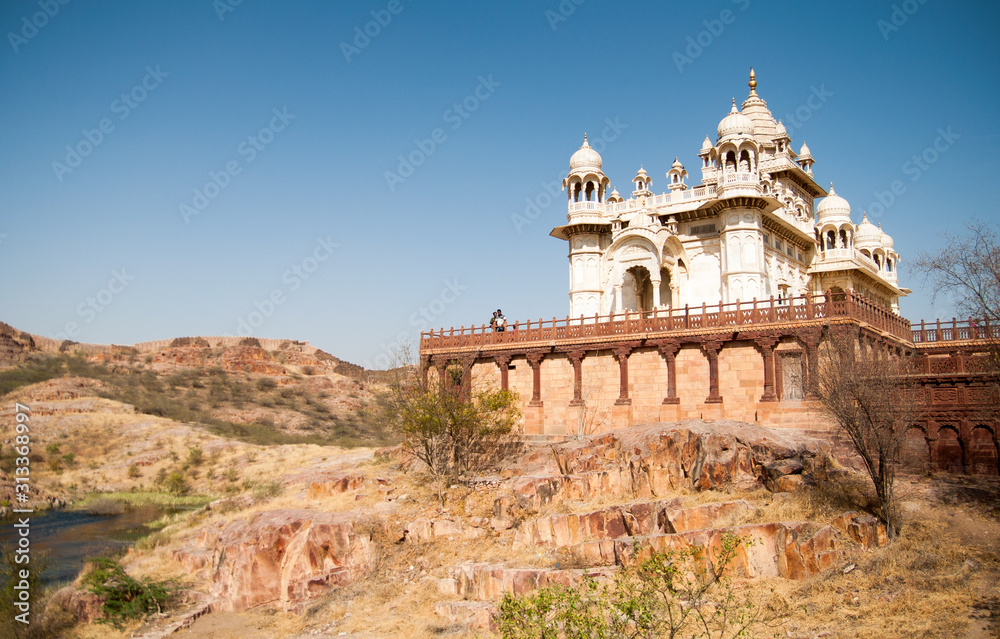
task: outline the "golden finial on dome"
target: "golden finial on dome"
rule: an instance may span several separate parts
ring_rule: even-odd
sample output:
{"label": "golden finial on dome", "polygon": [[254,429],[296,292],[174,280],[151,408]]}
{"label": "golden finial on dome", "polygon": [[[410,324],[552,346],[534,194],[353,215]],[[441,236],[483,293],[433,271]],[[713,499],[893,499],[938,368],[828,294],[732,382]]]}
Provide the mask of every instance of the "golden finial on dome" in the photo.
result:
{"label": "golden finial on dome", "polygon": [[755,78],[755,73],[752,67],[750,73],[748,85],[751,90],[751,92],[755,92],[755,89],[757,85],[757,82]]}

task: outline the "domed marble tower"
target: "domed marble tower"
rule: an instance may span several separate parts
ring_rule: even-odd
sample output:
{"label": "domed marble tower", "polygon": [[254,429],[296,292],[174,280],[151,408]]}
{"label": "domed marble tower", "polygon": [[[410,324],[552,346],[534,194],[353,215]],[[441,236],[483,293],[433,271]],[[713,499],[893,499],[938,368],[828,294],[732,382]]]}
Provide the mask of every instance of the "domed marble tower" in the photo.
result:
{"label": "domed marble tower", "polygon": [[[594,315],[600,311],[600,293],[598,267],[602,250],[607,247],[602,244],[602,233],[608,181],[602,170],[603,161],[600,154],[589,145],[586,134],[584,134],[583,145],[570,157],[570,172],[563,182],[563,187],[567,192],[569,201],[568,224],[565,228],[570,247],[569,253],[570,271],[570,303],[573,316],[584,315]],[[610,199],[621,201],[616,190]]]}
{"label": "domed marble tower", "polygon": [[676,307],[775,299],[777,304],[799,303],[801,295],[850,290],[898,313],[898,298],[910,292],[897,286],[896,268],[899,258],[888,235],[866,221],[854,227],[848,202],[831,190],[829,194],[814,180],[812,151],[803,143],[796,154],[785,126],[775,119],[756,90],[757,80],[751,68],[748,96],[739,107],[733,99],[729,112],[719,121],[714,145],[707,135],[697,154],[701,161],[702,183],[691,188],[686,182],[688,174],[677,157],[665,172],[669,192],[654,194],[650,175],[643,165],[631,180],[635,187],[627,200],[615,190],[609,193],[602,158],[585,140],[570,159],[570,171],[562,184],[568,195],[567,224],[554,228],[551,235],[569,242],[570,317],[582,317]]}

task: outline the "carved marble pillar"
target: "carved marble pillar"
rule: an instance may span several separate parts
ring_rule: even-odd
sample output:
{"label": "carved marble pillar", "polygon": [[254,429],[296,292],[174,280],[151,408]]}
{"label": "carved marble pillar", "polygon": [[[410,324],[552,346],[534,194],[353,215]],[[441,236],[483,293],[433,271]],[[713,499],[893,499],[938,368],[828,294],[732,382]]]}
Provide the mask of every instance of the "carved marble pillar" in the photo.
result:
{"label": "carved marble pillar", "polygon": [[620,394],[615,403],[617,405],[631,405],[631,400],[628,395],[628,359],[629,355],[634,349],[636,345],[630,344],[622,344],[613,349],[614,358],[618,361],[620,369]]}
{"label": "carved marble pillar", "polygon": [[509,390],[509,366],[512,356],[510,353],[500,353],[494,355],[494,359],[500,370],[500,374],[501,388],[504,390]]}
{"label": "carved marble pillar", "polygon": [[540,370],[540,366],[545,354],[544,352],[535,351],[526,353],[527,361],[532,368],[533,376],[532,398],[528,405],[533,407],[537,406],[539,407],[543,405],[540,395],[541,377]]}
{"label": "carved marble pillar", "polygon": [[667,394],[661,403],[666,405],[677,404],[681,403],[677,395],[676,374],[676,355],[681,345],[677,342],[671,341],[665,341],[656,343],[658,351],[665,360],[667,365],[668,383]]}
{"label": "carved marble pillar", "polygon": [[706,404],[722,403],[723,399],[720,394],[719,389],[718,354],[721,349],[723,343],[720,341],[708,341],[701,344],[701,347],[707,356],[709,364],[709,374],[710,390],[709,395],[705,402]]}
{"label": "carved marble pillar", "polygon": [[584,400],[582,396],[582,360],[586,354],[584,350],[567,351],[568,360],[572,363],[574,370],[574,396],[568,406],[580,406],[584,405]]}
{"label": "carved marble pillar", "polygon": [[764,392],[760,399],[761,402],[770,402],[779,401],[775,391],[775,377],[774,354],[773,350],[778,341],[776,337],[761,337],[754,340],[757,345],[761,350],[764,368]]}

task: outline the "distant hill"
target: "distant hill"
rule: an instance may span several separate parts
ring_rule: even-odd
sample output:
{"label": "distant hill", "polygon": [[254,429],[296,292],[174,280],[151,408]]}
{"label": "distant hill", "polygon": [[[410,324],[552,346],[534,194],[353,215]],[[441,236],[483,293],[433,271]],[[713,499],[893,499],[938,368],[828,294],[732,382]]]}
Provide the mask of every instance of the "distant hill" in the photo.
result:
{"label": "distant hill", "polygon": [[106,345],[59,341],[21,331],[5,323],[0,323],[0,396],[28,384],[66,377],[91,378],[103,383],[98,395],[136,406],[136,411],[205,425],[219,434],[257,443],[315,442],[348,445],[383,443],[383,435],[378,427],[365,423],[364,410],[373,400],[372,386],[378,386],[390,375],[385,371],[370,371],[334,356],[304,341],[242,337],[183,337],[126,345]]}

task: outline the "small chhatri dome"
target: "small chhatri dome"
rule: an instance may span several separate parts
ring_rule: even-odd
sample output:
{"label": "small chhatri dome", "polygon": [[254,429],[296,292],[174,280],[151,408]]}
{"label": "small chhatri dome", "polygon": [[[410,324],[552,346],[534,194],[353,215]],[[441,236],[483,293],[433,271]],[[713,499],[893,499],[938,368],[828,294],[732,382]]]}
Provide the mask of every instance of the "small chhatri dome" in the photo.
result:
{"label": "small chhatri dome", "polygon": [[811,154],[809,149],[805,142],[803,142],[798,155],[801,158],[811,158]]}
{"label": "small chhatri dome", "polygon": [[788,136],[786,128],[783,124],[779,118],[776,127],[776,138],[787,138]]}
{"label": "small chhatri dome", "polygon": [[882,231],[868,220],[866,212],[865,211],[862,222],[858,225],[854,235],[854,243],[856,248],[870,250],[882,247]]}
{"label": "small chhatri dome", "polygon": [[673,163],[671,168],[676,169],[681,169],[685,168],[683,166],[679,161],[678,157],[675,157],[675,159]]}
{"label": "small chhatri dome", "polygon": [[751,119],[739,112],[733,99],[732,107],[730,113],[719,123],[717,132],[719,140],[731,136],[739,135],[748,136],[752,136],[754,132],[754,127]]}
{"label": "small chhatri dome", "polygon": [[[882,245],[885,249],[890,251],[894,249],[894,239],[882,230]],[[881,231],[881,226],[879,223],[879,228]]]}
{"label": "small chhatri dome", "polygon": [[850,222],[850,206],[846,199],[836,195],[832,182],[828,196],[822,199],[816,209],[818,224],[837,221],[841,222],[845,221]]}
{"label": "small chhatri dome", "polygon": [[583,144],[571,157],[570,162],[570,169],[593,168],[599,170],[602,168],[602,159],[599,153],[591,147],[588,142],[586,133],[585,132]]}
{"label": "small chhatri dome", "polygon": [[614,188],[611,194],[611,197],[614,198],[618,198],[621,196],[620,195],[616,188]]}
{"label": "small chhatri dome", "polygon": [[641,165],[639,170],[637,172],[636,178],[640,177],[644,178],[649,177],[647,173],[644,169],[642,165]]}
{"label": "small chhatri dome", "polygon": [[712,150],[713,146],[708,135],[706,136],[701,147],[701,151],[707,151]]}

